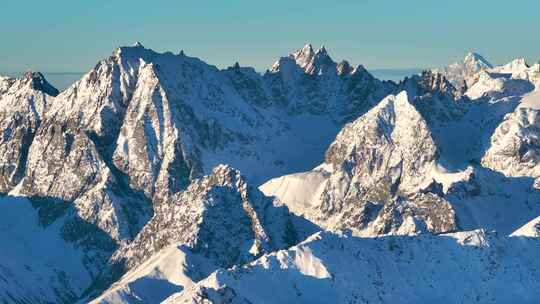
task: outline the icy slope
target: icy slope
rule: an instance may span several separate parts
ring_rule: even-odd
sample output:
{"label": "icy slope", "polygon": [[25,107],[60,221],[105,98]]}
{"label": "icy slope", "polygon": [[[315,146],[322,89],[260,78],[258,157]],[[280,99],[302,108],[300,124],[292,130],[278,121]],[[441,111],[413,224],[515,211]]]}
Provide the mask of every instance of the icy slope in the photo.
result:
{"label": "icy slope", "polygon": [[164,303],[376,303],[482,303],[505,302],[535,303],[539,295],[539,264],[537,253],[540,248],[540,240],[535,238],[500,237],[480,230],[436,236],[427,234],[414,237],[357,238],[323,233],[317,234],[301,244],[288,250],[266,255],[248,265],[228,270],[219,270],[196,285],[167,299]]}

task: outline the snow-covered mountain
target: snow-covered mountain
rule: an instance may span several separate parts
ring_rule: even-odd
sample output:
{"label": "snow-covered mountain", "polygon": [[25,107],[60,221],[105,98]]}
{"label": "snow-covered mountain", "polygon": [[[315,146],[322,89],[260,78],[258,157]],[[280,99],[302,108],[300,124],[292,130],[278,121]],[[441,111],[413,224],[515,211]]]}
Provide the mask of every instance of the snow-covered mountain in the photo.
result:
{"label": "snow-covered mountain", "polygon": [[[311,171],[283,176],[269,181],[261,186],[263,193],[277,198],[295,213],[305,217],[330,230],[352,229],[355,234],[371,236],[391,234],[415,234],[425,229],[438,233],[464,229],[494,229],[507,235],[531,219],[531,215],[540,213],[540,192],[532,187],[533,180],[537,178],[534,140],[539,134],[535,127],[535,110],[519,104],[534,91],[533,74],[526,65],[510,64],[502,67],[481,66],[485,67],[469,73],[479,76],[468,91],[460,92],[439,72],[427,72],[403,81],[398,88],[406,91],[396,96],[390,96],[355,121],[345,126],[327,150],[325,162]],[[513,82],[520,84],[498,87],[488,86],[474,99],[471,90],[477,90],[483,75],[506,84]],[[468,56],[466,62],[478,57]],[[502,217],[504,213],[512,218]]]}
{"label": "snow-covered mountain", "polygon": [[[212,301],[307,302],[381,301],[401,296],[417,299],[506,299],[496,289],[502,281],[517,278],[514,284],[531,288],[516,296],[524,301],[534,296],[537,244],[540,197],[537,153],[540,67],[518,59],[504,66],[492,66],[480,55],[470,53],[462,63],[412,76],[399,83],[379,81],[363,67],[333,60],[325,47],[306,46],[278,60],[263,74],[237,64],[222,70],[185,54],[159,53],[139,45],[118,48],[73,85],[59,93],[40,73],[29,72],[17,79],[0,77],[0,192],[0,241],[10,245],[0,249],[0,301],[11,303],[157,303],[178,292],[171,300],[196,302],[208,296]],[[447,272],[433,274],[435,263],[427,264],[424,272],[417,272],[421,258],[400,259],[404,249],[411,256],[429,255],[459,276],[465,276],[454,298],[432,290],[426,279],[442,289]],[[381,277],[360,282],[354,274],[379,272]],[[270,299],[266,292],[279,282],[282,290]],[[335,298],[328,299],[307,291],[311,287]],[[357,256],[371,257],[367,266],[358,261]],[[397,269],[404,270],[403,280],[395,280]],[[516,260],[509,259],[518,249],[523,251]],[[414,296],[403,285],[421,291]]]}
{"label": "snow-covered mountain", "polygon": [[[353,68],[344,63],[335,64],[324,49],[314,51],[308,46],[288,57],[292,62],[275,65],[264,75],[238,65],[223,71],[185,54],[158,53],[137,45],[116,49],[111,56],[101,61],[79,81],[59,94],[40,74],[29,72],[19,79],[1,78],[0,106],[3,112],[0,148],[5,160],[2,166],[2,192],[12,196],[29,198],[38,214],[40,224],[45,228],[58,224],[66,241],[81,249],[86,268],[93,282],[89,292],[106,286],[123,272],[119,252],[125,248],[136,248],[142,250],[132,254],[145,259],[162,247],[157,247],[143,256],[142,248],[136,247],[156,218],[173,201],[196,179],[212,172],[213,168],[222,163],[230,164],[243,170],[249,182],[256,185],[274,176],[310,168],[322,157],[325,147],[349,118],[361,114],[392,90],[394,84],[379,81],[361,67]],[[178,224],[172,220],[170,230],[173,234]],[[317,73],[308,72],[307,65],[317,69]],[[316,127],[322,132],[315,134],[311,131]],[[293,142],[298,149],[289,149]],[[127,265],[135,267],[139,262]]]}
{"label": "snow-covered mountain", "polygon": [[[437,150],[425,120],[409,101],[407,93],[403,92],[396,96],[392,95],[382,100],[379,104],[357,120],[345,126],[327,150],[324,163],[311,172],[282,177],[272,180],[261,186],[261,191],[270,196],[276,196],[294,212],[303,216],[328,229],[352,229],[363,235],[374,235],[391,233],[402,234],[416,233],[425,226],[431,231],[438,233],[456,230],[454,215],[449,204],[436,194],[428,190],[432,180],[430,176],[436,165]],[[310,181],[300,182],[294,181],[306,177]],[[294,185],[307,186],[310,190],[301,188]]]}

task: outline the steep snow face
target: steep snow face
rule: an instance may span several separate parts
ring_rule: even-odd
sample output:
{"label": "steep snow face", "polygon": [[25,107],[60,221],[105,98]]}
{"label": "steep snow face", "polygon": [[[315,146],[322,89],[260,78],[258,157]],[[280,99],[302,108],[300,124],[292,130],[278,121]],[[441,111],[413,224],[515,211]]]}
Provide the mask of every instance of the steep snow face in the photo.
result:
{"label": "steep snow face", "polygon": [[479,166],[472,166],[459,173],[460,178],[453,181],[443,196],[452,206],[459,224],[459,230],[481,229],[494,230],[503,235],[508,235],[529,221],[537,214],[540,214],[540,191],[533,188],[534,179],[526,177],[508,177],[490,169]]}
{"label": "steep snow face", "polygon": [[499,237],[480,230],[438,236],[424,235],[412,239],[407,237],[354,238],[323,233],[315,235],[305,242],[288,250],[266,255],[254,262],[242,267],[218,271],[196,285],[172,296],[164,302],[169,304],[192,303],[384,303],[402,302],[413,303],[434,302],[455,303],[466,302],[491,303],[495,300],[505,302],[536,303],[539,280],[537,253],[540,245],[539,239],[526,239]]}
{"label": "steep snow face", "polygon": [[[491,145],[482,159],[482,165],[492,169],[503,173],[508,176],[516,177],[525,176],[537,179],[540,177],[540,115],[538,110],[521,107],[510,113],[495,131],[491,138]],[[540,188],[540,180],[537,180],[536,186]]]}
{"label": "steep snow face", "polygon": [[389,96],[360,118],[344,127],[327,151],[325,164],[308,173],[292,175],[273,180],[261,186],[261,190],[268,196],[276,196],[294,212],[302,215],[328,229],[351,229],[361,235],[400,234],[414,234],[426,229],[436,232],[443,232],[455,229],[454,214],[449,203],[430,191],[420,191],[430,187],[432,171],[436,164],[437,150],[426,122],[410,102],[406,93],[403,92],[396,96]]}
{"label": "steep snow face", "polygon": [[64,231],[59,223],[45,227],[41,223],[40,219],[28,198],[5,196],[0,199],[0,241],[2,245],[0,249],[0,298],[6,303],[74,303],[91,282],[92,277],[83,263],[83,252],[65,241],[62,237]]}
{"label": "steep snow face", "polygon": [[534,109],[536,110],[540,110],[540,90],[536,90],[532,92],[524,95],[519,106],[521,107]]}
{"label": "steep snow face", "polygon": [[490,69],[493,67],[485,58],[480,55],[475,53],[468,53],[462,62],[458,62],[444,68],[435,69],[433,70],[435,73],[439,73],[443,75],[451,82],[454,87],[458,88],[458,90],[466,90],[466,88],[471,87],[477,80],[477,74],[482,71]]}

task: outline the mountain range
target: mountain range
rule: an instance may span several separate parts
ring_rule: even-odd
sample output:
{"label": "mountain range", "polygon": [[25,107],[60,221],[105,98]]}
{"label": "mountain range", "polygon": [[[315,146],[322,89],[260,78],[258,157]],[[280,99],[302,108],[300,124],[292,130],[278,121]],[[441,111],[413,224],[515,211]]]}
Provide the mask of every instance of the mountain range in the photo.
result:
{"label": "mountain range", "polygon": [[508,302],[533,303],[540,297],[540,238],[540,64],[529,65],[521,58],[501,66],[493,65],[480,55],[470,52],[462,62],[423,72],[397,82],[378,80],[361,65],[334,61],[324,46],[315,50],[310,44],[276,61],[264,74],[237,63],[223,70],[183,53],[158,53],[139,44],[118,48],[71,86],[59,91],[38,72],[28,72],[18,78],[0,77],[0,241],[0,300],[4,303],[354,303]]}

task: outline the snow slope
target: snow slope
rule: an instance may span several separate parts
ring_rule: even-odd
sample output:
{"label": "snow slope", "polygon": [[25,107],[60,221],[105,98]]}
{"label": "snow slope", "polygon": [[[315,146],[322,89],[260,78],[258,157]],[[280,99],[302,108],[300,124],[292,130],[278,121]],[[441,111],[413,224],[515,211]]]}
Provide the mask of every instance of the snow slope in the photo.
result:
{"label": "snow slope", "polygon": [[190,249],[180,244],[167,247],[148,259],[138,267],[128,272],[119,280],[101,295],[89,303],[158,303],[172,294],[190,286],[202,279],[218,268],[214,263],[203,256],[199,256],[191,252]]}
{"label": "snow slope", "polygon": [[63,232],[59,223],[44,228],[40,222],[37,213],[29,200],[23,197],[3,196],[0,200],[0,212],[2,219],[0,223],[0,279],[0,299],[5,303],[72,303],[81,295],[91,282],[92,277],[83,264],[83,252],[65,241],[62,237]]}
{"label": "snow slope", "polygon": [[540,110],[540,90],[536,90],[534,91],[524,95],[520,104],[520,107],[529,108],[536,110]]}
{"label": "snow slope", "polygon": [[503,302],[536,303],[540,292],[540,263],[537,258],[540,242],[538,238],[501,237],[483,230],[477,230],[436,236],[426,234],[414,237],[399,237],[359,238],[320,232],[294,248],[266,255],[251,264],[227,270],[219,270],[196,285],[172,296],[164,302],[169,304],[192,303],[359,303],[497,303]]}

